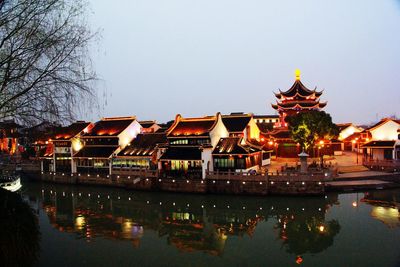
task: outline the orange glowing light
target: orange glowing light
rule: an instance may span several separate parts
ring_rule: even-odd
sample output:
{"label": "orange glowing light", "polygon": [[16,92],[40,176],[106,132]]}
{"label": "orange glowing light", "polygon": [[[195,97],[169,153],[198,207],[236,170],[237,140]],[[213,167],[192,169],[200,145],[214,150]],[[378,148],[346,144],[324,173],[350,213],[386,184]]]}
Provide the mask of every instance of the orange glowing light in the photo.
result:
{"label": "orange glowing light", "polygon": [[300,265],[303,261],[303,258],[301,256],[297,256],[296,259],[296,264]]}
{"label": "orange glowing light", "polygon": [[324,143],[324,141],[322,140],[318,143],[321,145],[325,144]]}
{"label": "orange glowing light", "polygon": [[261,141],[265,141],[265,139],[263,138],[261,138]]}
{"label": "orange glowing light", "polygon": [[318,228],[320,232],[324,232],[325,228],[322,224],[321,226],[318,227],[320,228]]}
{"label": "orange glowing light", "polygon": [[356,201],[355,200],[352,204],[353,207],[357,207],[358,205]]}
{"label": "orange glowing light", "polygon": [[271,141],[268,142],[269,145],[273,145],[273,142]]}
{"label": "orange glowing light", "polygon": [[352,140],[352,143],[355,144],[357,142],[354,140]]}

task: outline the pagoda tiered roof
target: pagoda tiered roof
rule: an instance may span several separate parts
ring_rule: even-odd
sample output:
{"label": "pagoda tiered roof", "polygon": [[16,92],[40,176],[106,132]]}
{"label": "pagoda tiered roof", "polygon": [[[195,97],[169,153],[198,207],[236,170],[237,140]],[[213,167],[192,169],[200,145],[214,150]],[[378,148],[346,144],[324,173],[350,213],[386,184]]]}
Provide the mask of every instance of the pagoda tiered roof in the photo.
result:
{"label": "pagoda tiered roof", "polygon": [[285,92],[282,92],[279,88],[279,93],[275,93],[275,95],[278,99],[289,98],[303,98],[312,97],[317,98],[321,96],[323,92],[324,91],[316,91],[316,87],[312,90],[311,90],[304,86],[302,82],[300,80],[296,80],[295,82],[290,89]]}
{"label": "pagoda tiered roof", "polygon": [[323,92],[324,91],[319,91],[315,88],[312,90],[307,88],[300,80],[300,75],[299,71],[296,71],[296,79],[294,83],[289,90],[283,92],[279,89],[279,93],[275,93],[277,100],[276,104],[271,104],[274,109],[281,112],[291,110],[295,111],[306,110],[318,110],[324,108],[328,102],[323,102],[321,103],[319,99]]}

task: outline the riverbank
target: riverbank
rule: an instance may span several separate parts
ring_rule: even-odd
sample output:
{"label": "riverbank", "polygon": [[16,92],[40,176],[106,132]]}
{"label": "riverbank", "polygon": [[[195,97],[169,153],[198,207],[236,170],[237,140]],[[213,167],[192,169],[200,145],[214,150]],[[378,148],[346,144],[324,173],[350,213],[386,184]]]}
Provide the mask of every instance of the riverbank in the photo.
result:
{"label": "riverbank", "polygon": [[284,174],[270,176],[268,175],[231,175],[202,179],[191,179],[155,177],[135,177],[127,175],[108,175],[104,176],[98,175],[88,175],[57,173],[28,174],[32,180],[47,182],[65,184],[90,185],[125,188],[129,190],[150,191],[160,191],[180,193],[213,194],[228,194],[251,195],[295,195],[299,196],[310,195],[323,195],[325,192],[325,184],[326,174],[321,174],[309,176],[305,175]]}
{"label": "riverbank", "polygon": [[229,175],[204,179],[162,178],[157,176],[145,175],[132,177],[128,175],[108,175],[104,176],[96,175],[88,175],[57,173],[27,173],[32,180],[63,184],[88,185],[124,188],[128,190],[183,193],[208,194],[260,195],[262,196],[273,195],[303,196],[310,195],[322,195],[326,192],[335,191],[359,191],[394,188],[400,187],[400,173],[388,173],[370,172],[366,172],[342,174],[332,179],[325,174],[317,175],[281,174],[279,175]]}

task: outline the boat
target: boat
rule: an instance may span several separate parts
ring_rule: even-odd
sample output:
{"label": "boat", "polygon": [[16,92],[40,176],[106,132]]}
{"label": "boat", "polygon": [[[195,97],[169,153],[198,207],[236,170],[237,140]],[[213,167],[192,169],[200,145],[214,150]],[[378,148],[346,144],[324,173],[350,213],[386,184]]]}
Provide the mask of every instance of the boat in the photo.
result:
{"label": "boat", "polygon": [[19,175],[2,175],[4,176],[0,177],[0,187],[9,191],[14,192],[18,191],[22,186],[21,182],[20,177]]}

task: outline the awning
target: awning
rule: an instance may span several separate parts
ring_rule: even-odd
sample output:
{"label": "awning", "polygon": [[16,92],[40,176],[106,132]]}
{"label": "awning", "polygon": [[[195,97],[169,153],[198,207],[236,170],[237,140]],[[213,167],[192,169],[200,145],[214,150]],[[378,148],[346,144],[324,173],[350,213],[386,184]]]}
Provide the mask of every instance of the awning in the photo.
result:
{"label": "awning", "polygon": [[396,141],[372,141],[367,143],[363,145],[362,144],[362,148],[393,148],[395,145]]}

